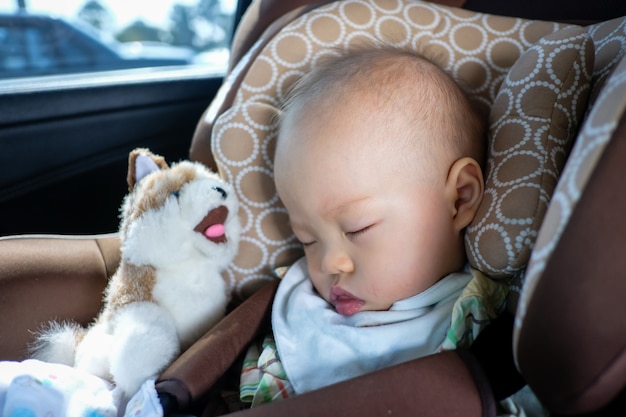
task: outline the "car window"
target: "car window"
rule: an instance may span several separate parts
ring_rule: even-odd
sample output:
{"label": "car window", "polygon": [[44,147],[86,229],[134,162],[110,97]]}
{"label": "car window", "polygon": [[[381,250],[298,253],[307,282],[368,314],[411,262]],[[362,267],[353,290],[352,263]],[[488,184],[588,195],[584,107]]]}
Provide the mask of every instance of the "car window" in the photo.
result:
{"label": "car window", "polygon": [[40,28],[34,27],[36,28],[24,28],[23,35],[24,37],[24,41],[22,45],[23,50],[27,55],[26,61],[29,65],[23,67],[22,72],[30,67],[34,69],[38,68],[43,69],[54,68],[57,64],[54,59],[53,46],[46,37],[46,33]]}
{"label": "car window", "polygon": [[201,65],[225,72],[227,66],[237,0],[65,0],[61,1],[39,0],[0,0],[0,80],[11,78],[152,67]]}

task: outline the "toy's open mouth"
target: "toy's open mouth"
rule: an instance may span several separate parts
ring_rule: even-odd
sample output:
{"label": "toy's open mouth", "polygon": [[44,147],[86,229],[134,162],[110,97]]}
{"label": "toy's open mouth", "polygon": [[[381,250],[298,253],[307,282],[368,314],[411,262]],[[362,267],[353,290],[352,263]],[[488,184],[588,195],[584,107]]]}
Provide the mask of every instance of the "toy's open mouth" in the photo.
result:
{"label": "toy's open mouth", "polygon": [[200,233],[201,233],[209,240],[216,243],[224,243],[227,241],[226,234],[226,230],[224,224],[228,216],[228,208],[225,206],[220,206],[208,212],[208,213],[193,230]]}

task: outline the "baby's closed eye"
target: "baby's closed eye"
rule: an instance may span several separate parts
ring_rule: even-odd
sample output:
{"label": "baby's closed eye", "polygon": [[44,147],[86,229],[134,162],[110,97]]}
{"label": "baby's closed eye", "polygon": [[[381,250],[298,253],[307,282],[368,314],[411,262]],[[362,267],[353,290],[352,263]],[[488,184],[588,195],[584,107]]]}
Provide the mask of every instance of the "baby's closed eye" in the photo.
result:
{"label": "baby's closed eye", "polygon": [[346,232],[345,234],[349,239],[353,239],[358,237],[362,235],[368,231],[373,227],[374,227],[374,223],[370,225],[366,226],[350,232]]}
{"label": "baby's closed eye", "polygon": [[304,236],[297,234],[299,233],[294,232],[294,235],[297,241],[305,247],[310,246],[317,242],[312,238],[308,236]]}

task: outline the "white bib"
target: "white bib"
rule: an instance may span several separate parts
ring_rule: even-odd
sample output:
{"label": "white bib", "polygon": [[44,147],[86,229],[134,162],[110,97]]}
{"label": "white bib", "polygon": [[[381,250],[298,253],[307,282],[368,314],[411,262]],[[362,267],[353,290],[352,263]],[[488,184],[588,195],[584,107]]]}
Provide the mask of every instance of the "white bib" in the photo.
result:
{"label": "white bib", "polygon": [[316,293],[309,278],[305,258],[301,258],[289,270],[280,283],[273,305],[272,323],[279,356],[289,380],[298,394],[312,390],[406,361],[438,352],[448,330],[453,306],[464,288],[472,278],[471,273],[455,273],[448,275],[420,294],[397,302],[387,311],[364,311],[351,316],[340,315],[334,308]]}

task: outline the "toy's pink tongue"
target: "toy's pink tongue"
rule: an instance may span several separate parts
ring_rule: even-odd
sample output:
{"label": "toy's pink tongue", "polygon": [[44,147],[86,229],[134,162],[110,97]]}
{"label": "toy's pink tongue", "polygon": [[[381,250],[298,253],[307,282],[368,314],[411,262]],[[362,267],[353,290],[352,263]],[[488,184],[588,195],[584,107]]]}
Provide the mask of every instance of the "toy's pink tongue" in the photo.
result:
{"label": "toy's pink tongue", "polygon": [[225,226],[222,224],[215,224],[210,226],[204,231],[204,235],[208,238],[211,239],[220,237],[224,235],[225,233]]}
{"label": "toy's pink tongue", "polygon": [[205,236],[206,238],[215,243],[224,243],[227,241],[226,232],[224,224],[226,222],[228,215],[228,210],[226,206],[220,206],[211,210],[207,214],[193,230]]}

